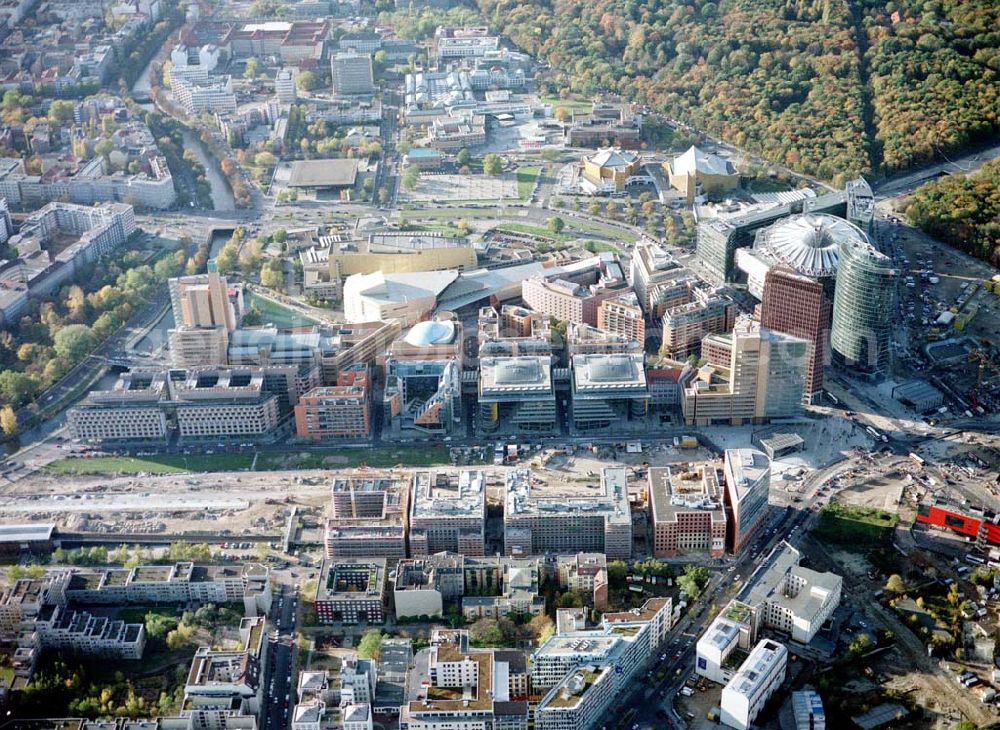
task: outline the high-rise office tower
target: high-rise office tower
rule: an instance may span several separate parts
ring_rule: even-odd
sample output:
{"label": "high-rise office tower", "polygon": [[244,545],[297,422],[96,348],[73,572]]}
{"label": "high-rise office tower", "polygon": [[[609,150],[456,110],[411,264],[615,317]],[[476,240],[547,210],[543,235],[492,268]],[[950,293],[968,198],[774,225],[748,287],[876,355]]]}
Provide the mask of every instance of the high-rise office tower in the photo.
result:
{"label": "high-rise office tower", "polygon": [[172,278],[168,282],[175,327],[168,332],[173,366],[180,368],[187,368],[228,364],[228,335],[236,329],[236,314],[229,297],[228,284],[225,278],[220,276],[215,260],[208,262],[208,274]]}
{"label": "high-rise office tower", "polygon": [[894,268],[891,258],[880,252],[869,240],[847,239],[841,245],[840,260],[833,304],[831,344],[835,360],[858,371],[871,375],[886,374],[890,358],[889,345],[892,333],[893,311],[898,270]]}
{"label": "high-rise office tower", "polygon": [[832,302],[826,294],[822,282],[802,274],[787,266],[777,266],[768,270],[765,276],[761,309],[761,325],[767,329],[801,338],[809,342],[809,351],[805,377],[804,402],[813,402],[822,390],[827,348],[826,344],[831,320]]}
{"label": "high-rise office tower", "polygon": [[351,51],[337,53],[331,57],[331,69],[334,94],[339,95],[370,94],[374,91],[372,56]]}

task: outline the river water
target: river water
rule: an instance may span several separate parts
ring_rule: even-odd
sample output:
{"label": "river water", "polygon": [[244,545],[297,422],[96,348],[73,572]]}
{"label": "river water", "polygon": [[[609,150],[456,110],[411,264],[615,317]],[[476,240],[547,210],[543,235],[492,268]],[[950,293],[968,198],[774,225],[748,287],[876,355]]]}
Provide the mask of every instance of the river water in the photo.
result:
{"label": "river water", "polygon": [[[214,209],[220,211],[230,211],[235,210],[235,199],[217,161],[194,131],[184,130],[183,137],[185,149],[192,149],[200,162],[206,170],[206,177],[210,185],[211,193]],[[150,69],[153,62],[152,59],[143,70],[133,85],[131,91],[133,97],[148,98],[151,89],[150,80]],[[151,110],[155,108],[152,103],[142,103],[140,107]]]}

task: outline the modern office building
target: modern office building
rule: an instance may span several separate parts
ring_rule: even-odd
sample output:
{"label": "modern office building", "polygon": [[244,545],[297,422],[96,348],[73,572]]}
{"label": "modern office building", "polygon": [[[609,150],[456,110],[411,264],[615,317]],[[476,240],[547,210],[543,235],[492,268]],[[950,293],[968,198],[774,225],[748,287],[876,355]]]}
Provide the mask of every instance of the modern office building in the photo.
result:
{"label": "modern office building", "polygon": [[371,425],[370,414],[370,398],[366,380],[360,383],[315,388],[301,396],[294,410],[295,415],[296,435],[300,438],[312,440],[335,439],[364,439],[369,437]]}
{"label": "modern office building", "polygon": [[370,94],[375,91],[372,56],[368,54],[361,54],[354,51],[342,51],[334,54],[331,58],[331,68],[333,93],[338,96],[344,96],[364,94]]}
{"label": "modern office building", "polygon": [[[385,385],[383,393],[383,422],[391,434],[398,436],[428,434],[446,435],[455,432],[462,422],[461,393],[461,369],[458,359],[401,360],[389,359],[385,365]],[[433,357],[432,351],[427,357]]]}
{"label": "modern office building", "polygon": [[490,35],[488,28],[482,27],[459,28],[445,27],[439,27],[435,35],[435,43],[437,50],[437,57],[439,61],[467,58],[480,58],[496,52],[500,48],[498,36]]}
{"label": "modern office building", "polygon": [[382,623],[384,619],[386,568],[386,558],[336,558],[325,561],[319,577],[315,599],[315,607],[318,622],[322,624],[339,623],[349,624],[366,623]]}
{"label": "modern office building", "polygon": [[644,368],[645,363],[643,354],[615,354],[611,355],[574,355],[571,360],[572,378],[572,398],[571,403],[573,427],[579,430],[608,429],[615,425],[621,426],[631,421],[638,421],[645,415],[649,401],[649,395]]}
{"label": "modern office building", "polygon": [[783,266],[811,279],[823,282],[830,292],[837,270],[841,245],[844,240],[863,240],[867,237],[860,229],[842,218],[827,214],[805,213],[782,218],[771,225],[756,232],[753,246],[735,250],[735,261],[739,270],[746,274],[749,293],[762,300],[764,281],[767,271],[776,266]]}
{"label": "modern office building", "polygon": [[805,376],[809,361],[809,344],[806,340],[768,330],[746,316],[740,316],[733,329],[731,357],[728,369],[706,365],[695,371],[691,370],[683,376],[682,411],[687,424],[692,425],[756,423],[795,416],[800,412]]}
{"label": "modern office building", "polygon": [[671,187],[684,194],[688,205],[693,204],[698,197],[725,193],[738,187],[740,178],[735,166],[728,160],[692,146],[688,150],[670,161],[663,163],[663,167],[668,176]]}
{"label": "modern office building", "polygon": [[94,441],[160,441],[176,433],[181,439],[228,438],[262,438],[270,436],[277,427],[281,414],[288,411],[298,399],[294,367],[270,367],[266,368],[211,368],[163,371],[131,371],[123,374],[110,390],[94,391],[67,413],[67,422],[74,437]]}
{"label": "modern office building", "polygon": [[572,670],[554,687],[546,694],[536,711],[535,730],[587,730],[596,726],[604,719],[616,695],[615,668],[607,665],[582,665]]}
{"label": "modern office building", "polygon": [[198,439],[242,437],[259,438],[272,433],[277,427],[281,413],[279,394],[272,392],[265,386],[265,369],[223,369],[205,368],[196,370],[170,371],[168,377],[171,395],[170,403],[176,419],[177,433],[181,439]]}
{"label": "modern office building", "polygon": [[875,376],[884,375],[888,370],[890,362],[890,343],[893,325],[896,282],[899,274],[890,257],[881,253],[866,236],[863,241],[855,238],[844,240],[841,245],[839,269],[834,297],[831,334],[831,345],[835,360],[857,371]]}
{"label": "modern office building", "polygon": [[68,410],[66,419],[69,430],[74,438],[89,441],[165,441],[168,435],[167,414],[162,402],[169,398],[166,372],[131,371],[122,374],[110,390],[93,390],[76,406]]}
{"label": "modern office building", "polygon": [[735,599],[753,607],[756,624],[788,635],[792,641],[808,645],[840,604],[843,581],[841,577],[830,572],[822,573],[799,566],[801,553],[785,541],[774,548],[746,582]]}
{"label": "modern office building", "polygon": [[583,160],[583,167],[580,178],[582,189],[591,194],[610,194],[624,192],[630,179],[641,174],[642,160],[639,153],[615,148],[604,148]]}
{"label": "modern office building", "polygon": [[793,214],[803,213],[830,214],[843,218],[847,215],[848,200],[855,193],[849,185],[847,190],[804,199],[738,214],[728,218],[715,218],[698,223],[696,255],[711,277],[719,283],[733,281],[737,273],[734,260],[736,250],[753,244],[757,231]]}
{"label": "modern office building", "polygon": [[767,455],[754,449],[743,448],[739,449],[727,449],[724,454],[725,503],[727,512],[727,549],[733,554],[738,554],[756,535],[759,529],[766,523],[770,482],[770,460]]}
{"label": "modern office building", "polygon": [[875,203],[873,191],[865,179],[860,177],[845,184],[845,192],[847,196],[847,209],[846,214],[847,220],[870,236],[874,234],[874,225]]}
{"label": "modern office building", "polygon": [[479,382],[479,393],[480,427],[487,432],[494,432],[504,428],[511,428],[519,432],[553,432],[558,428],[555,391],[552,378],[552,359],[550,355],[506,357],[484,357],[480,359]]}
{"label": "modern office building", "polygon": [[550,553],[602,552],[612,559],[627,559],[631,556],[632,529],[627,487],[627,472],[625,468],[607,467],[602,470],[599,485],[578,486],[573,484],[553,485],[536,482],[529,470],[515,469],[507,471],[506,496],[504,514],[504,554],[517,557]]}
{"label": "modern office building", "polygon": [[188,115],[196,115],[205,112],[234,114],[238,108],[235,94],[233,90],[231,77],[227,75],[213,77],[203,80],[197,80],[187,75],[172,74],[171,81],[171,90],[177,102]]}
{"label": "modern office building", "polygon": [[749,730],[758,715],[770,697],[779,689],[785,678],[788,651],[781,643],[766,639],[758,643],[735,675],[723,689],[721,699],[721,720],[724,725],[742,730]]}
{"label": "modern office building", "polygon": [[697,641],[696,652],[695,673],[699,676],[719,684],[726,685],[735,675],[737,670],[749,654],[757,638],[758,630],[754,620],[754,611],[751,607],[738,601],[732,601],[724,607]]}
{"label": "modern office building", "polygon": [[808,358],[804,381],[803,402],[812,403],[821,395],[824,379],[824,368],[828,354],[828,341],[832,312],[832,302],[822,282],[783,266],[777,266],[768,270],[765,276],[761,308],[761,326],[767,329],[800,338],[809,343]]}
{"label": "modern office building", "polygon": [[715,333],[725,333],[732,330],[737,312],[736,303],[720,292],[697,290],[694,300],[665,310],[661,321],[662,327],[662,352],[671,359],[685,359],[690,355],[699,353],[702,339],[707,335]]}
{"label": "modern office building", "polygon": [[648,241],[642,241],[635,246],[630,260],[629,277],[640,305],[648,318],[654,321],[660,318],[667,309],[690,302],[690,291],[695,282],[690,272],[681,265],[677,260],[658,244]]}
{"label": "modern office building", "polygon": [[597,328],[639,343],[645,343],[645,322],[644,315],[637,298],[632,291],[622,295],[603,300],[598,307],[597,316]]}
{"label": "modern office building", "polygon": [[362,470],[351,473],[340,473],[334,478],[331,490],[331,513],[326,527],[325,554],[329,560],[374,556],[398,559],[406,556],[405,522],[410,485],[407,475],[400,473]]}
{"label": "modern office building", "polygon": [[547,690],[536,709],[535,727],[553,730],[588,730],[598,726],[613,702],[635,678],[647,659],[659,650],[671,625],[672,603],[669,598],[648,599],[641,608],[622,613],[604,614],[599,628],[581,629],[577,621],[559,621],[561,629],[532,654],[531,677],[533,690]]}
{"label": "modern office building", "polygon": [[487,479],[485,471],[464,469],[460,471],[442,470],[421,470],[413,473],[412,492],[410,497],[409,534],[410,555],[417,557],[446,551],[469,556],[483,556],[485,549],[486,493]]}
{"label": "modern office building", "polygon": [[698,470],[676,469],[672,467],[652,467],[648,471],[647,501],[650,506],[650,515],[653,538],[653,556],[660,558],[672,558],[679,555],[704,554],[714,558],[724,555],[726,544],[727,518],[717,472],[713,465],[705,464]]}
{"label": "modern office building", "polygon": [[[534,311],[562,321],[573,323],[583,323],[597,327],[599,310],[604,300],[616,298],[628,292],[624,279],[601,274],[595,284],[583,284],[563,278],[554,278],[544,275],[530,278],[523,282],[521,292],[524,303]],[[621,274],[620,266],[615,265],[614,269]]]}
{"label": "modern office building", "polygon": [[626,355],[641,354],[643,350],[643,343],[626,336],[604,330],[584,324],[571,324],[567,327],[566,344],[567,355],[571,358],[578,355],[606,355],[617,354]]}
{"label": "modern office building", "polygon": [[276,73],[275,80],[275,91],[279,103],[284,104],[289,104],[294,103],[297,97],[297,89],[296,85],[297,69],[294,67],[282,68]]}
{"label": "modern office building", "polygon": [[168,331],[172,363],[176,368],[190,368],[227,364],[229,339],[237,324],[237,315],[230,296],[240,297],[239,293],[231,295],[227,280],[219,274],[215,260],[208,262],[207,274],[172,278],[168,282],[175,327]]}

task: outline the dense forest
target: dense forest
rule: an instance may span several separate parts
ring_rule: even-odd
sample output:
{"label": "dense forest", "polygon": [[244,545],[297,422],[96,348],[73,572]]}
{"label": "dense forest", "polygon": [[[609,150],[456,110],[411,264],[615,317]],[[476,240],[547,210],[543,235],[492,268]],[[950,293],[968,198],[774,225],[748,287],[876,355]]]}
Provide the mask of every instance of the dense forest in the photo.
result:
{"label": "dense forest", "polygon": [[922,186],[911,197],[905,213],[912,224],[921,228],[931,235],[996,266],[1000,266],[1000,161],[994,161],[984,165],[979,171],[970,176],[952,175]]}
{"label": "dense forest", "polygon": [[574,0],[476,0],[489,23],[519,46],[553,67],[551,91],[566,89],[587,95],[603,91],[616,92],[789,167],[830,180],[856,175],[889,172],[979,139],[997,129],[997,86],[1000,10],[992,0],[904,0],[877,5],[873,0],[723,0],[719,3],[700,0],[597,0],[583,4]]}
{"label": "dense forest", "polygon": [[1000,128],[1000,6],[995,0],[932,0],[928,2],[879,2],[867,0],[870,7],[865,20],[870,47],[867,57],[877,130],[877,143],[881,147],[885,173],[889,173],[931,160],[942,153],[982,140]]}

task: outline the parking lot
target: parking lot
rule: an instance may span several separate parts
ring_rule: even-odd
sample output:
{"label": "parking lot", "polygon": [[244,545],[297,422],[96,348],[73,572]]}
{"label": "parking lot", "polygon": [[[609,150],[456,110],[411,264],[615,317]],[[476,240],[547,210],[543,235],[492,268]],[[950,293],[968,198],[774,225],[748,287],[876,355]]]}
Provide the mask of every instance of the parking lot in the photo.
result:
{"label": "parking lot", "polygon": [[514,202],[519,200],[515,174],[510,172],[498,177],[490,177],[485,175],[427,174],[422,175],[414,191],[401,191],[399,197],[402,202],[439,202],[472,200],[499,201],[503,199]]}

